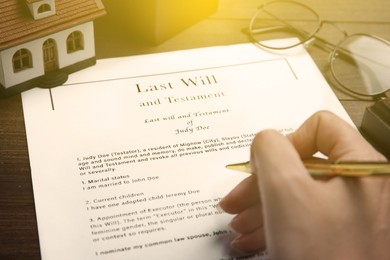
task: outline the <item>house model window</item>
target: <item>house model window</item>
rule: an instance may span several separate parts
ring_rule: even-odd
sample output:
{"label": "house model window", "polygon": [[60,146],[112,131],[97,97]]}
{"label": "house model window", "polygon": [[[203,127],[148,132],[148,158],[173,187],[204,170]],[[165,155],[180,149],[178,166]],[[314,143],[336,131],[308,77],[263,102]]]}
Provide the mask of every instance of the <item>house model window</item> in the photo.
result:
{"label": "house model window", "polygon": [[55,1],[53,0],[25,0],[34,19],[36,20],[44,18],[50,16],[55,15],[56,11],[55,6]]}
{"label": "house model window", "polygon": [[83,50],[84,49],[84,45],[83,34],[79,31],[73,31],[67,38],[67,52],[70,53],[75,52],[79,50]]}
{"label": "house model window", "polygon": [[19,50],[13,55],[13,60],[12,58],[14,72],[18,72],[23,70],[25,69],[32,68],[32,56],[30,51],[24,48]]}
{"label": "house model window", "polygon": [[38,10],[38,14],[41,14],[46,12],[50,12],[51,10],[51,6],[48,4],[41,4],[43,5],[39,6]]}

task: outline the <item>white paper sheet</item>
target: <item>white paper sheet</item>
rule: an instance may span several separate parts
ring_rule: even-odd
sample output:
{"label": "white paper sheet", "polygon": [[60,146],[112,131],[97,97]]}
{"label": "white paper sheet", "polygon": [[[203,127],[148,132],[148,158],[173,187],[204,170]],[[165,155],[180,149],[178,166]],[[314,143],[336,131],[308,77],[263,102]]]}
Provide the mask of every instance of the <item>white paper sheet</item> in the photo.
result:
{"label": "white paper sheet", "polygon": [[[325,109],[333,111],[350,122],[349,118],[307,53],[299,47],[279,55],[266,52],[250,44],[242,44],[140,56],[99,60],[96,66],[71,75],[67,85],[50,90],[34,89],[22,94],[33,182],[42,258],[58,260],[113,259],[239,259],[228,246],[233,236],[227,226],[232,216],[219,212],[216,206],[219,200],[247,175],[225,169],[226,164],[248,160],[250,143],[255,133],[264,128],[277,128],[283,133],[292,131],[314,112]],[[244,259],[267,259],[261,253]]]}

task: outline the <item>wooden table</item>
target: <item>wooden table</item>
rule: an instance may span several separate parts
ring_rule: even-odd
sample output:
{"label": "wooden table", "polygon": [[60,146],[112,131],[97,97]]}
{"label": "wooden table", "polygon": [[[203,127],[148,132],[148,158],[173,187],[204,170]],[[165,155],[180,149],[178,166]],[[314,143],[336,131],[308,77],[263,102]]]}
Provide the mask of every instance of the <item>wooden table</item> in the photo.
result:
{"label": "wooden table", "polygon": [[[40,254],[29,162],[21,99],[20,95],[0,99],[0,259],[40,259]],[[143,43],[134,39],[131,35],[123,34],[119,29],[109,28],[108,16],[103,18],[96,22],[96,52],[98,58],[102,58],[151,53],[210,46],[243,43],[249,42],[247,36],[241,33],[241,29],[247,26],[250,18],[260,1],[254,0],[220,0],[219,9],[214,15],[198,23],[172,38],[157,46]],[[302,2],[310,6],[318,12],[323,19],[334,21],[350,33],[363,32],[374,34],[390,40],[390,1],[386,0],[330,0],[326,1],[316,0],[302,0]],[[330,76],[328,64],[328,53],[313,46],[307,49],[316,63],[327,79],[354,122],[359,127],[362,119],[365,107],[373,101],[359,101],[339,91]],[[332,38],[332,34],[327,36]]]}

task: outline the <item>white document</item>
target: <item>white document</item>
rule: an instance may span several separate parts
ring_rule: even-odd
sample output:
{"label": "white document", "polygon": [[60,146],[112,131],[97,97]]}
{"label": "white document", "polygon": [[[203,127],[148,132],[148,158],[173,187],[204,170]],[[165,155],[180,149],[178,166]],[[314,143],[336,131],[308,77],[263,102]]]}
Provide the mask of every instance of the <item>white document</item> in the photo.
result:
{"label": "white document", "polygon": [[[234,235],[229,231],[228,224],[233,216],[220,212],[216,206],[220,199],[247,175],[225,169],[226,164],[248,160],[250,143],[256,132],[266,128],[274,128],[283,133],[291,132],[317,110],[331,110],[351,123],[346,113],[304,48],[298,47],[282,54],[272,54],[249,44],[243,44],[103,60],[99,60],[96,66],[71,75],[66,85],[49,90],[34,89],[22,94],[42,257],[44,260],[129,259],[171,259],[202,260],[242,259],[230,250],[229,244]],[[266,254],[258,254],[244,259],[267,259]]]}

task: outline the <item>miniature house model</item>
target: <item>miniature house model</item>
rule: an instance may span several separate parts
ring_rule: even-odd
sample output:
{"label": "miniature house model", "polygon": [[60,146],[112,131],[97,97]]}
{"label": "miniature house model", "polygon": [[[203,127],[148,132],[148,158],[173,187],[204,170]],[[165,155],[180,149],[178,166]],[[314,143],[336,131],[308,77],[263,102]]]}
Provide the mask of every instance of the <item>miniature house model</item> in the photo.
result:
{"label": "miniature house model", "polygon": [[96,64],[93,24],[93,20],[105,14],[105,10],[101,0],[84,0],[80,1],[68,0],[7,0],[0,3],[0,93],[4,95],[13,94],[35,87],[52,87],[63,84],[67,80],[68,74],[92,65]]}

